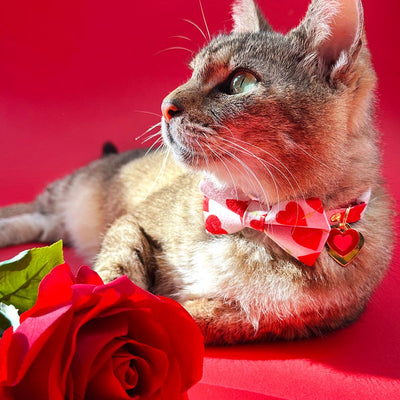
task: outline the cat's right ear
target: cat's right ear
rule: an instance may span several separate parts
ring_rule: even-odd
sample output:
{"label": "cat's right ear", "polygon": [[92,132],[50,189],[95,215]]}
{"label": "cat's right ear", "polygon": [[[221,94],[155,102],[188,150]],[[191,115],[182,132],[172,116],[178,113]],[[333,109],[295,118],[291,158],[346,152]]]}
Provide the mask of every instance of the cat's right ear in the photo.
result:
{"label": "cat's right ear", "polygon": [[264,31],[272,29],[260,10],[253,0],[237,0],[233,3],[232,10],[233,28],[232,33],[247,33]]}

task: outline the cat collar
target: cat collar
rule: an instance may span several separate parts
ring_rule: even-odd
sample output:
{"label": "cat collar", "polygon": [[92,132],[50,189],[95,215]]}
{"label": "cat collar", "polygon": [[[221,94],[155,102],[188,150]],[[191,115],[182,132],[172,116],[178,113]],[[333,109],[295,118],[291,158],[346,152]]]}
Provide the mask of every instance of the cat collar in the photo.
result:
{"label": "cat collar", "polygon": [[360,220],[364,213],[370,197],[370,189],[347,207],[325,211],[320,198],[303,199],[280,202],[270,207],[256,200],[251,199],[237,188],[218,188],[211,180],[203,179],[200,185],[200,190],[204,195],[203,208],[206,232],[214,235],[231,234],[238,232],[245,228],[250,228],[263,232],[285,251],[308,266],[313,266],[325,245],[329,255],[338,263],[343,266],[347,266],[356,257],[364,243],[363,235],[355,229],[350,228],[349,224]]}

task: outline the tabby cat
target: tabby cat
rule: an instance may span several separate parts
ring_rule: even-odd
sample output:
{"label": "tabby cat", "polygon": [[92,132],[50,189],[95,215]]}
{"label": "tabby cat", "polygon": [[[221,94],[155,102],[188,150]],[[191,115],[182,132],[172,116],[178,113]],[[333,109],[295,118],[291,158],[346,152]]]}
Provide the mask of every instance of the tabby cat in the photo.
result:
{"label": "tabby cat", "polygon": [[[344,326],[357,318],[363,310],[372,292],[382,279],[389,265],[392,239],[390,201],[382,185],[380,153],[378,147],[379,135],[374,126],[374,93],[376,78],[366,44],[361,0],[313,0],[303,21],[285,35],[274,31],[252,0],[237,0],[233,5],[233,28],[230,33],[217,35],[191,60],[192,77],[166,97],[162,104],[162,135],[166,149],[143,156],[141,150],[109,155],[52,184],[31,204],[19,204],[0,209],[0,246],[36,241],[51,242],[62,238],[94,263],[94,268],[106,282],[125,274],[140,286],[154,293],[175,298],[190,312],[203,331],[206,343],[235,343],[279,338],[288,339],[307,337]],[[221,222],[220,210],[237,223],[251,221],[239,228]],[[301,254],[294,253],[274,234],[281,231]],[[320,227],[306,231],[314,217],[323,223]],[[317,237],[318,244],[302,244]]]}

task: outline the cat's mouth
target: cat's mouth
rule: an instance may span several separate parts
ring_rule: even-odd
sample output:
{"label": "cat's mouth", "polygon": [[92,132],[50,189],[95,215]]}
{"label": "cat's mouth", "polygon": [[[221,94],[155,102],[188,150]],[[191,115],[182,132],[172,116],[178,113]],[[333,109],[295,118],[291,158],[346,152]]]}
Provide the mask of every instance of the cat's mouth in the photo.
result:
{"label": "cat's mouth", "polygon": [[192,138],[188,135],[179,131],[172,133],[171,125],[164,124],[162,131],[164,142],[173,152],[176,159],[187,166],[194,168],[203,168],[206,163],[208,156],[202,145],[200,143],[196,138]]}
{"label": "cat's mouth", "polygon": [[188,162],[195,159],[196,157],[197,159],[199,155],[192,150],[181,144],[176,140],[174,138],[172,134],[168,131],[167,134],[168,145],[171,147],[175,155],[179,157],[183,161]]}

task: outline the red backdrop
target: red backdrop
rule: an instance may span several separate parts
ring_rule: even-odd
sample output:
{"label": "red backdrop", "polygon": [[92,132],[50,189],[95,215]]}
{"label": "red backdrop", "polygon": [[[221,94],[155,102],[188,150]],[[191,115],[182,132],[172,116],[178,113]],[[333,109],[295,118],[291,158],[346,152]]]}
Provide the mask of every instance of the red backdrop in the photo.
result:
{"label": "red backdrop", "polygon": [[[198,0],[153,1],[143,2],[128,0],[11,1],[1,0],[0,9],[0,205],[32,199],[47,183],[98,157],[103,143],[111,138],[121,150],[147,145],[134,139],[160,119],[160,104],[164,96],[191,75],[186,65],[192,54],[206,42],[202,35],[187,19],[205,29]],[[397,288],[400,275],[397,271],[399,256],[395,257],[391,272],[379,289],[362,319],[349,328],[324,338],[293,344],[280,344],[208,350],[203,382],[192,391],[190,399],[265,399],[273,397],[288,398],[400,398],[399,386],[400,330],[398,325],[400,304]],[[398,138],[399,49],[398,18],[400,7],[398,0],[364,0],[367,35],[379,80],[378,123],[383,133],[384,173],[390,190],[398,201],[400,197],[399,160],[400,142]],[[275,29],[286,31],[297,24],[306,11],[308,0],[259,0],[261,7]],[[203,0],[204,11],[211,34],[230,29],[230,0]],[[0,259],[6,259],[24,246],[0,250]],[[67,251],[67,258],[76,268],[81,261],[71,251]],[[171,46],[187,48],[168,50]]]}

